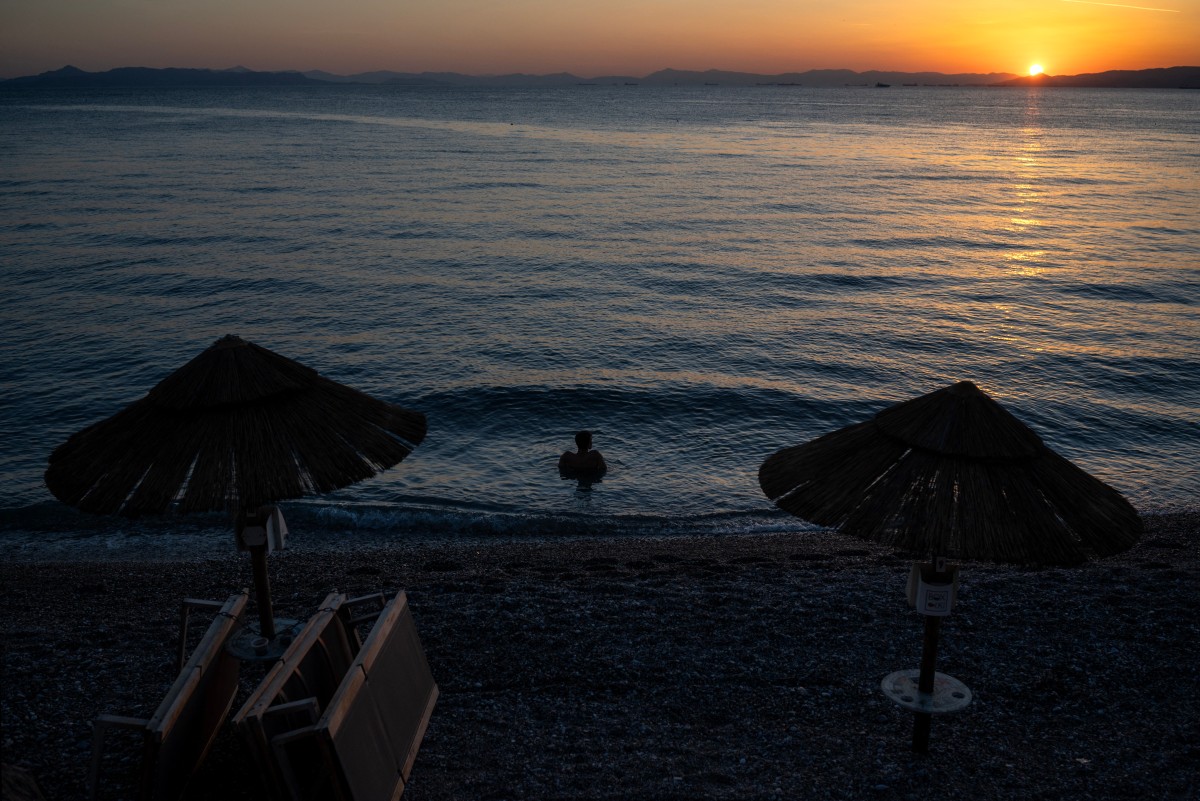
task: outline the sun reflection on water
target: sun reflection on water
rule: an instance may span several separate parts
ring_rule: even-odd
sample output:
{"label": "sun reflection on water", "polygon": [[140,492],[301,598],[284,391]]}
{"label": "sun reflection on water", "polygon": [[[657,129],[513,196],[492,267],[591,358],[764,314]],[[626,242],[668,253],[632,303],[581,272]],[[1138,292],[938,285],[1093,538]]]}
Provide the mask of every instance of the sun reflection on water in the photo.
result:
{"label": "sun reflection on water", "polygon": [[[1037,230],[1045,224],[1043,205],[1045,194],[1045,156],[1042,141],[1044,131],[1039,119],[1040,92],[1030,91],[1027,96],[1025,112],[1026,124],[1020,129],[1019,138],[1020,145],[1013,159],[1015,176],[1015,181],[1012,185],[1012,193],[1016,200],[1014,211],[1006,230],[1015,234],[1032,236],[1039,235]],[[1005,258],[1017,276],[1036,277],[1045,272],[1046,249],[1025,247],[1006,253]]]}

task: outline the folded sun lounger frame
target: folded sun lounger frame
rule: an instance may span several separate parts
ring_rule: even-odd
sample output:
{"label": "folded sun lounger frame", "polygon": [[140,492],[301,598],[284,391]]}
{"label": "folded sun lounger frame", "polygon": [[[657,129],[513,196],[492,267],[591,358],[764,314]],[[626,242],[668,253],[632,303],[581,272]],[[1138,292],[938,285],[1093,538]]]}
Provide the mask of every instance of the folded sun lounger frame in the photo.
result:
{"label": "folded sun lounger frame", "polygon": [[[181,796],[188,780],[206,757],[229,712],[238,687],[239,663],[224,647],[239,629],[249,594],[244,591],[223,602],[184,599],[181,609],[179,674],[151,719],[100,714],[94,724],[92,761],[89,778],[89,798],[96,798],[107,733],[114,729],[133,729],[142,731],[142,757],[138,777],[137,797],[142,801],[170,801]],[[216,610],[216,616],[189,659],[184,664],[189,614],[192,608]]]}
{"label": "folded sun lounger frame", "polygon": [[272,755],[270,741],[276,735],[311,722],[335,692],[361,645],[348,611],[354,605],[345,595],[335,592],[329,594],[233,718],[234,725],[260,769],[260,776],[267,792],[273,798],[282,799],[288,796],[286,781]]}
{"label": "folded sun lounger frame", "polygon": [[[351,617],[342,610],[354,602],[332,593],[283,658],[234,719],[259,763],[270,792],[277,798],[299,801],[333,798],[342,801],[392,801],[400,796],[409,776],[439,692],[423,653],[404,591],[399,593],[378,614],[371,632],[349,661],[332,693],[327,695],[328,680],[298,682],[308,655],[321,643],[320,660],[330,651],[329,642],[338,642],[336,620],[360,622],[367,616]],[[299,698],[305,688],[315,693]]]}

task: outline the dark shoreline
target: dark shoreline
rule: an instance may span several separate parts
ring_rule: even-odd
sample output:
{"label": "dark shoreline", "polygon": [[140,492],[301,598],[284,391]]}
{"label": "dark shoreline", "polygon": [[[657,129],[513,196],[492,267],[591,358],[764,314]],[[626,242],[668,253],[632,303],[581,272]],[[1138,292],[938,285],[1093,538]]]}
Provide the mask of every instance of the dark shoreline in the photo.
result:
{"label": "dark shoreline", "polygon": [[[964,565],[959,606],[946,623],[938,667],[972,687],[976,700],[963,713],[935,719],[930,757],[918,758],[909,749],[911,718],[884,699],[878,683],[890,671],[918,666],[921,620],[903,602],[908,560],[886,549],[837,536],[755,535],[414,543],[336,553],[282,552],[270,560],[278,612],[306,618],[328,591],[406,590],[441,694],[404,798],[413,799],[768,798],[1185,799],[1200,792],[1200,514],[1148,515],[1144,540],[1127,554],[1072,569]],[[231,553],[221,558],[172,562],[11,562],[4,563],[3,762],[28,768],[50,800],[85,798],[91,720],[99,713],[147,715],[171,681],[179,599],[183,597],[222,598],[250,582],[247,561]],[[256,799],[259,789],[232,736],[222,738],[192,788],[191,798]]]}

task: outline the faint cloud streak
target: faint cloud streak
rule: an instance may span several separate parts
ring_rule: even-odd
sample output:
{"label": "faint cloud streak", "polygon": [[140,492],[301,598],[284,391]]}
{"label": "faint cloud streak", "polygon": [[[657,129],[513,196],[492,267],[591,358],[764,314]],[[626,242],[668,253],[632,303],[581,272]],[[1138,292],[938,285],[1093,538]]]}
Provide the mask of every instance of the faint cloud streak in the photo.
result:
{"label": "faint cloud streak", "polygon": [[1181,13],[1179,10],[1137,6],[1132,5],[1098,2],[1091,0],[1061,0],[1064,2],[1079,4],[1085,4],[1110,7],[1171,13]]}

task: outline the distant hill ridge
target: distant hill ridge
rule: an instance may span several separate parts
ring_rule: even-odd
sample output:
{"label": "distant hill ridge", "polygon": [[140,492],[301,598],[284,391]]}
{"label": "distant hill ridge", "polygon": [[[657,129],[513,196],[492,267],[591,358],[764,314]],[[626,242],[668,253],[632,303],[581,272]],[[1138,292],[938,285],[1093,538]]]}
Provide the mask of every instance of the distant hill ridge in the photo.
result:
{"label": "distant hill ridge", "polygon": [[3,85],[13,86],[60,87],[164,87],[209,86],[294,85],[314,82],[298,72],[257,72],[241,67],[224,70],[181,68],[162,68],[128,67],[93,73],[68,65],[58,70],[2,81]]}
{"label": "distant hill ridge", "polygon": [[568,73],[541,75],[518,74],[479,76],[450,72],[409,73],[390,71],[373,71],[344,76],[322,71],[255,71],[239,66],[224,70],[173,68],[124,67],[102,72],[88,72],[69,65],[57,70],[1,81],[2,86],[89,88],[99,87],[276,86],[318,85],[324,83],[429,86],[498,86],[547,87],[612,84],[619,85],[674,86],[720,85],[725,86],[901,86],[1026,86],[1111,88],[1200,88],[1200,67],[1176,67],[1129,71],[1112,71],[1071,76],[1019,76],[1009,73],[961,73],[869,71],[859,72],[843,69],[822,69],[771,75],[719,70],[700,71],[664,69],[642,77],[626,76],[581,77]]}
{"label": "distant hill ridge", "polygon": [[1195,89],[1200,88],[1200,67],[1179,66],[1175,67],[1138,70],[1117,70],[1070,76],[1055,76],[1049,75],[1023,76],[1002,82],[1000,86],[1036,86],[1090,88],[1174,88]]}

